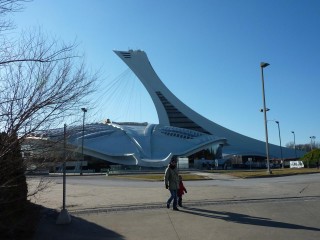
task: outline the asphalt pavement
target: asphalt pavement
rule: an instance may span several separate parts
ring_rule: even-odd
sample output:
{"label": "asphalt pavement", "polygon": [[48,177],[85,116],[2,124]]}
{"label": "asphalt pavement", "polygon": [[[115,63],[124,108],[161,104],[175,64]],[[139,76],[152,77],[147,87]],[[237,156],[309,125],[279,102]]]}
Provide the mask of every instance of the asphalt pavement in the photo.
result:
{"label": "asphalt pavement", "polygon": [[[169,195],[162,182],[155,182],[119,179],[102,176],[76,176],[67,178],[66,191],[66,208],[72,218],[69,224],[61,225],[55,224],[62,207],[62,178],[48,178],[48,189],[30,200],[45,207],[44,214],[38,226],[34,239],[131,239],[218,239],[266,239],[270,240],[285,239],[320,239],[320,174],[289,176],[285,177],[250,179],[238,179],[219,174],[212,174],[212,180],[200,181],[186,181],[185,186],[189,192],[184,195],[184,206],[178,211],[167,209],[165,203]],[[30,187],[35,186],[39,178],[28,179]]]}

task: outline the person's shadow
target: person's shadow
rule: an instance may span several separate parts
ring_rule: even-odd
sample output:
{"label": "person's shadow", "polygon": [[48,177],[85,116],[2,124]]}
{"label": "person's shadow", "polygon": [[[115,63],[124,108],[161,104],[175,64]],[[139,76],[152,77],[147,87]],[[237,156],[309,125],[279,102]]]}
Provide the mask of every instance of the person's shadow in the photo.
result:
{"label": "person's shadow", "polygon": [[320,231],[320,229],[318,228],[305,226],[301,225],[282,222],[275,221],[271,219],[268,218],[256,217],[248,215],[230,212],[224,211],[216,211],[197,208],[193,207],[188,207],[186,206],[182,209],[179,211],[183,212],[200,216],[211,218],[224,220],[229,222],[233,222],[243,224],[247,224],[261,226],[278,228],[295,229],[299,229],[315,231]]}
{"label": "person's shadow", "polygon": [[46,209],[47,212],[43,215],[38,225],[38,227],[33,237],[33,240],[44,240],[42,239],[51,240],[66,240],[75,239],[79,240],[81,239],[85,240],[89,239],[93,240],[104,239],[111,239],[124,240],[125,238],[121,235],[111,230],[102,227],[94,223],[90,222],[78,217],[72,216],[72,220],[71,223],[64,225],[57,225],[56,222],[58,215],[57,211],[53,210]]}

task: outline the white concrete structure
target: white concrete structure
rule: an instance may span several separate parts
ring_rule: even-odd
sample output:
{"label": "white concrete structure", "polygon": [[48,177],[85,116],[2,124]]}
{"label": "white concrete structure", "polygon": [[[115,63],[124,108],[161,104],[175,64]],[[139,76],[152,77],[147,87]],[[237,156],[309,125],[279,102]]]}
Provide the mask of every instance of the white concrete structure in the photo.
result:
{"label": "white concrete structure", "polygon": [[[151,97],[155,105],[159,120],[159,124],[193,130],[200,132],[214,135],[227,139],[227,146],[224,146],[223,151],[224,154],[229,154],[257,156],[266,156],[266,143],[240,134],[219,125],[207,119],[191,109],[183,103],[173,94],[168,89],[159,78],[151,65],[145,52],[140,50],[130,50],[128,51],[114,51],[129,67],[136,75],[144,85]],[[280,147],[269,143],[269,153],[271,158],[280,158]],[[282,148],[283,156],[285,158],[292,158],[296,157],[294,149]],[[297,151],[297,155],[299,156],[303,153]]]}
{"label": "white concrete structure", "polygon": [[[237,133],[221,126],[209,120],[195,112],[183,103],[171,93],[159,78],[153,69],[147,57],[146,53],[140,50],[135,51],[132,50],[128,51],[114,51],[131,69],[145,86],[155,105],[159,120],[159,124],[135,123],[123,123],[89,124],[85,125],[84,132],[82,126],[72,127],[68,129],[68,144],[73,145],[78,153],[82,152],[82,138],[83,140],[83,154],[111,162],[126,165],[133,165],[157,167],[166,166],[173,156],[180,157],[189,156],[204,150],[209,149],[213,156],[221,159],[222,153],[226,155],[230,154],[244,156],[266,156],[265,142],[260,141]],[[63,135],[63,129],[49,130],[46,135],[48,140]],[[280,150],[279,146],[270,144],[269,151],[272,158],[276,157],[280,159]],[[294,149],[282,148],[283,158],[295,158],[295,153]]]}
{"label": "white concrete structure", "polygon": [[[159,167],[166,166],[173,156],[187,156],[207,148],[217,148],[213,150],[218,150],[219,146],[226,143],[225,139],[191,130],[174,127],[155,124],[139,123],[110,123],[104,124],[89,124],[85,125],[84,140],[84,154],[100,159],[115,163],[126,165],[134,165],[154,167]],[[82,142],[82,126],[68,128],[68,144],[77,147],[76,151],[81,152]],[[48,139],[52,139],[55,137],[61,139],[63,129],[51,130],[47,133]]]}

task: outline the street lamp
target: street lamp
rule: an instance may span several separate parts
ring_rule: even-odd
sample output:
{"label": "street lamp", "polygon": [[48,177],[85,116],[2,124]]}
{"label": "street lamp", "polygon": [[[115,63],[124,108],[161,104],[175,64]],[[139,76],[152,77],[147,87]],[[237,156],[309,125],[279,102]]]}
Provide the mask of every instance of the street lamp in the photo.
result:
{"label": "street lamp", "polygon": [[296,148],[295,137],[295,132],[293,131],[290,132],[293,134],[294,138],[294,143],[295,157],[297,158]]}
{"label": "street lamp", "polygon": [[313,149],[313,145],[315,142],[315,138],[317,137],[313,136],[310,136],[310,142],[311,152]]}
{"label": "street lamp", "polygon": [[87,111],[87,109],[85,108],[81,108],[81,109],[83,112],[83,119],[82,134],[82,157],[80,167],[80,175],[82,175],[82,167],[84,159],[84,150],[83,152],[84,144],[84,128],[85,118],[85,114]]}
{"label": "street lamp", "polygon": [[282,168],[284,168],[284,161],[282,152],[281,137],[280,130],[280,126],[279,121],[274,121],[277,123],[278,127],[279,138],[280,146],[280,152],[281,156]]}
{"label": "street lamp", "polygon": [[282,168],[284,168],[284,163],[282,151],[281,139],[280,126],[279,121],[273,120],[269,120],[267,121],[272,121],[276,123],[278,127],[279,140],[280,144],[280,152],[281,156]]}
{"label": "street lamp", "polygon": [[270,169],[269,151],[268,140],[268,136],[267,119],[267,115],[266,113],[269,109],[266,108],[265,93],[264,82],[264,78],[263,69],[271,64],[263,62],[262,61],[260,64],[261,70],[262,82],[262,86],[263,104],[263,108],[262,110],[264,114],[264,124],[265,128],[266,146],[267,164],[267,171],[270,175],[272,173]]}

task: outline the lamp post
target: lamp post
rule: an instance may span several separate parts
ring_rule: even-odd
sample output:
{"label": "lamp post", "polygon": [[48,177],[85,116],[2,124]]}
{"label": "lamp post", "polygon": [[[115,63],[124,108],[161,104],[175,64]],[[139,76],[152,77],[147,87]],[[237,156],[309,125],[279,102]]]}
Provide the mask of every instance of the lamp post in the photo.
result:
{"label": "lamp post", "polygon": [[295,137],[295,132],[293,131],[290,132],[293,134],[294,138],[294,143],[295,157],[297,158],[296,148]]}
{"label": "lamp post", "polygon": [[261,70],[262,82],[262,86],[263,104],[264,122],[265,129],[266,145],[267,164],[267,171],[270,175],[272,172],[270,169],[269,151],[268,140],[268,135],[267,120],[267,116],[266,112],[270,109],[267,110],[266,105],[265,96],[264,79],[263,69],[268,66],[270,65],[270,64],[262,62],[260,64]]}
{"label": "lamp post", "polygon": [[82,175],[82,166],[84,159],[84,150],[83,152],[84,144],[84,128],[85,118],[85,114],[87,111],[87,109],[85,108],[81,108],[81,109],[83,112],[83,118],[82,133],[82,149],[81,154],[82,152],[82,157],[80,167],[80,175]]}
{"label": "lamp post", "polygon": [[279,121],[274,121],[277,123],[279,136],[280,148],[281,160],[282,164],[282,168],[284,168],[284,161],[282,152],[281,137],[280,129],[280,125]]}
{"label": "lamp post", "polygon": [[[278,128],[279,139],[280,145],[280,152],[281,156],[282,168],[284,168],[284,163],[282,151],[281,138],[280,128],[280,124],[279,121],[273,120],[267,120],[269,121],[273,121],[277,124]],[[268,112],[268,109],[267,110]]]}
{"label": "lamp post", "polygon": [[315,138],[317,137],[313,136],[310,136],[310,147],[312,152],[313,148],[313,144],[315,143]]}

